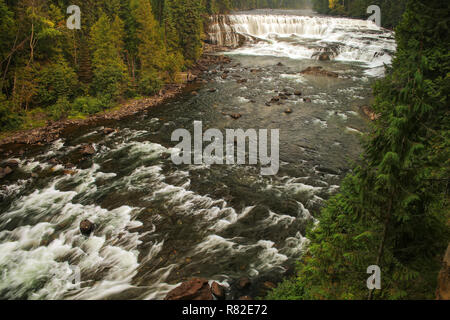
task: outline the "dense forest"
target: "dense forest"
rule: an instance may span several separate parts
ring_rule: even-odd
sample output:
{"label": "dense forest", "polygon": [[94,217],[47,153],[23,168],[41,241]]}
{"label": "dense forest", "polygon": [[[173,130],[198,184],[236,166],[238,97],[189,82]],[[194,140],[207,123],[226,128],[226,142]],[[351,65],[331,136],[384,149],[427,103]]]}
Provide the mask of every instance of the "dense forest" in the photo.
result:
{"label": "dense forest", "polygon": [[[0,16],[2,35],[0,51],[1,90],[0,95],[0,130],[14,129],[22,124],[35,126],[33,114],[45,114],[55,120],[64,117],[76,117],[101,111],[120,99],[156,93],[164,83],[173,82],[176,73],[192,65],[201,54],[202,16],[204,12],[202,2],[195,0],[165,1],[132,0],[128,1],[54,1],[32,0],[8,1],[0,0]],[[70,5],[78,5],[81,10],[81,30],[66,28],[66,10]]]}
{"label": "dense forest", "polygon": [[383,27],[390,28],[394,28],[400,20],[406,6],[407,0],[394,0],[396,1],[388,0],[312,0],[314,10],[322,14],[326,14],[346,16],[357,18],[368,18],[367,9],[370,5],[378,5],[381,10],[381,23]]}
{"label": "dense forest", "polygon": [[[260,0],[247,1],[237,0],[136,0],[124,1],[0,0],[1,41],[0,52],[0,131],[44,125],[46,119],[57,120],[66,117],[80,117],[98,112],[112,106],[122,99],[154,94],[166,83],[174,82],[176,73],[188,68],[201,56],[204,24],[209,14],[224,13],[232,10],[262,8],[297,8],[309,5],[309,1],[288,0],[284,1]],[[314,1],[316,11],[323,13],[345,13],[359,17],[368,16],[365,12],[366,1],[346,1],[345,6],[325,1]],[[78,5],[81,10],[81,29],[68,29],[65,24],[69,16],[65,10],[71,5]],[[385,13],[387,4],[382,4],[384,22],[389,25],[398,18]],[[400,0],[395,7],[396,15],[401,8]]]}
{"label": "dense forest", "polygon": [[[434,298],[440,259],[449,241],[449,227],[448,178],[450,174],[449,134],[450,124],[448,95],[450,90],[450,65],[448,51],[450,45],[447,4],[438,0],[430,1],[414,0],[409,2],[402,20],[396,29],[397,53],[391,69],[387,77],[376,84],[375,89],[376,101],[373,107],[382,115],[375,123],[372,134],[368,136],[361,162],[345,180],[338,195],[330,199],[319,217],[320,224],[309,232],[310,247],[299,263],[297,277],[282,284],[269,297],[275,299],[417,299]],[[379,265],[382,271],[382,290],[372,290],[369,294],[364,281],[367,277],[366,268],[370,265]]]}
{"label": "dense forest", "polygon": [[[290,1],[182,0],[76,1],[54,0],[0,0],[1,45],[0,50],[0,131],[44,125],[46,118],[56,120],[65,117],[80,117],[98,112],[112,106],[121,99],[154,94],[166,83],[174,82],[176,73],[191,66],[201,55],[204,24],[209,14],[228,12],[233,9],[249,9],[259,7],[295,7],[304,1]],[[70,5],[78,5],[81,10],[81,29],[68,29],[65,24],[70,15],[65,12]]]}

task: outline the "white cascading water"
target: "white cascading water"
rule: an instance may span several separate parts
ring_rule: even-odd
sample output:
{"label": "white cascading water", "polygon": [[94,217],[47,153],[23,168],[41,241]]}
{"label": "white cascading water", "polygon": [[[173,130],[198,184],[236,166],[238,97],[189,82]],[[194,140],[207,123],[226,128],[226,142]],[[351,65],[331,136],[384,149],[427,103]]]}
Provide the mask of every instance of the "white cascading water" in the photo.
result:
{"label": "white cascading water", "polygon": [[240,46],[245,42],[245,46],[233,51],[233,54],[262,55],[281,57],[287,57],[293,59],[318,59],[321,53],[325,53],[331,60],[361,62],[366,64],[370,68],[376,68],[391,63],[392,55],[396,48],[393,32],[379,27],[371,21],[343,18],[312,16],[275,15],[247,14],[224,15],[214,16],[208,34],[211,42],[221,46],[226,46],[235,48]]}

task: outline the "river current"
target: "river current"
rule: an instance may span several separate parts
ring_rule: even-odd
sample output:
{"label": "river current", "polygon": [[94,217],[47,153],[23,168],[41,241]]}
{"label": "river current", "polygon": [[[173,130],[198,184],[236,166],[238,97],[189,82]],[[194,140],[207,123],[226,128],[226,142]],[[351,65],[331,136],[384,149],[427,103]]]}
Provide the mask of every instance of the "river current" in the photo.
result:
{"label": "river current", "polygon": [[[370,125],[358,108],[371,103],[371,84],[383,73],[383,64],[388,64],[395,49],[393,34],[368,21],[315,16],[293,11],[255,11],[232,15],[217,25],[212,38],[229,40],[231,45],[237,36],[247,40],[242,47],[225,52],[232,60],[229,65],[211,67],[203,76],[208,83],[189,86],[182,96],[125,120],[97,125],[73,131],[48,146],[35,148],[16,159],[20,166],[0,183],[0,297],[8,299],[161,299],[181,282],[192,277],[201,277],[216,281],[230,288],[229,297],[236,298],[243,294],[235,285],[238,278],[247,277],[252,281],[248,294],[254,297],[264,295],[268,281],[276,282],[289,273],[307,245],[305,229],[317,222],[316,216],[324,201],[339,190],[339,184],[361,152],[360,141]],[[175,165],[167,155],[177,143],[171,141],[171,133],[178,128],[185,128],[192,132],[194,121],[202,121],[204,129],[280,129],[280,170],[275,176],[262,176],[257,165]],[[339,78],[299,74],[309,66],[319,66],[338,74]],[[97,224],[94,233],[88,238],[79,233],[79,224],[85,218]],[[265,104],[282,91],[291,93],[300,89],[302,96],[291,95],[277,103]],[[93,156],[80,159],[79,147],[91,143],[96,151]],[[81,286],[68,279],[75,269],[80,271]],[[329,53],[330,61],[318,61],[318,53]],[[104,125],[115,128],[117,132],[107,135],[103,133]],[[238,120],[230,117],[234,112],[242,115]],[[75,168],[67,169],[67,163],[75,163]]]}

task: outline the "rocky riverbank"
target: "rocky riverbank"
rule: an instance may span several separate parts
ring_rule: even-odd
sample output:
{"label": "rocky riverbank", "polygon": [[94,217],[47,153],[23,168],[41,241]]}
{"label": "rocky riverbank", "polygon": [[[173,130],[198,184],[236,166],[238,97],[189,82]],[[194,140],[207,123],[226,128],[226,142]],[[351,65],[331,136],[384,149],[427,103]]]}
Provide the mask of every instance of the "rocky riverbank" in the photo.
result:
{"label": "rocky riverbank", "polygon": [[180,74],[180,83],[167,85],[156,95],[138,100],[128,101],[124,103],[117,109],[96,114],[84,119],[65,119],[57,121],[50,121],[43,127],[15,132],[0,140],[0,152],[3,156],[8,157],[13,153],[12,146],[41,145],[57,140],[69,128],[94,125],[96,123],[107,120],[119,120],[131,116],[144,110],[161,104],[170,99],[179,95],[188,84],[196,82],[201,83],[206,83],[202,76],[208,69],[210,65],[221,64],[226,64],[230,62],[230,58],[214,53],[220,50],[218,47],[207,45],[205,52],[199,60],[188,72]]}

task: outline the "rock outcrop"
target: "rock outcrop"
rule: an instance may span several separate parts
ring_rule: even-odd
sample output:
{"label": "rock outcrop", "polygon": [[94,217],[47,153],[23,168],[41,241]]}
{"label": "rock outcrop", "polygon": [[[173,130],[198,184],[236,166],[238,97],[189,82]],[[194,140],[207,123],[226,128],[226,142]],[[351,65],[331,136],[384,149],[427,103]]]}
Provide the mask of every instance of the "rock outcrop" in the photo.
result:
{"label": "rock outcrop", "polygon": [[314,67],[309,67],[300,72],[302,74],[313,75],[320,76],[324,76],[338,78],[338,74],[336,72],[328,71],[324,69],[320,66],[312,66]]}
{"label": "rock outcrop", "polygon": [[216,282],[214,281],[211,285],[211,291],[214,296],[219,300],[224,300],[226,296],[225,292],[225,288]]}
{"label": "rock outcrop", "polygon": [[184,282],[179,286],[169,292],[164,300],[213,300],[213,298],[210,287],[207,280],[202,278],[194,278],[190,280],[185,282]]}
{"label": "rock outcrop", "polygon": [[81,146],[80,153],[84,156],[90,156],[95,154],[95,148],[91,145],[86,145],[82,147]]}

